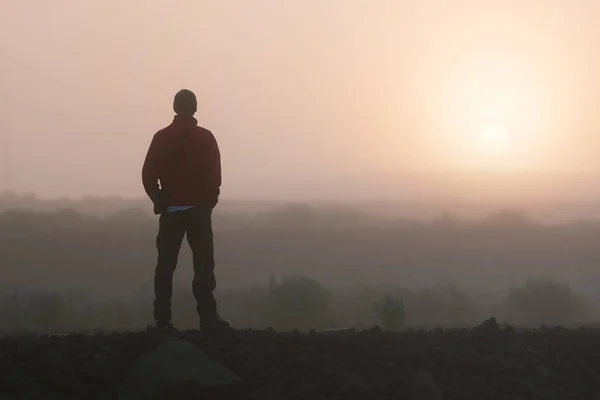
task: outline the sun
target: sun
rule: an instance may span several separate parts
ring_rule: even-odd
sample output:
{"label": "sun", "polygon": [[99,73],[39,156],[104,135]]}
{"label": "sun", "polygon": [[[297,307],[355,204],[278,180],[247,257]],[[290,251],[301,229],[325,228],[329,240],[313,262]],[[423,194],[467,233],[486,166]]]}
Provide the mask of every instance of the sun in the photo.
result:
{"label": "sun", "polygon": [[513,145],[512,137],[506,129],[496,126],[492,126],[482,130],[479,140],[479,145],[482,157],[504,157],[510,155]]}

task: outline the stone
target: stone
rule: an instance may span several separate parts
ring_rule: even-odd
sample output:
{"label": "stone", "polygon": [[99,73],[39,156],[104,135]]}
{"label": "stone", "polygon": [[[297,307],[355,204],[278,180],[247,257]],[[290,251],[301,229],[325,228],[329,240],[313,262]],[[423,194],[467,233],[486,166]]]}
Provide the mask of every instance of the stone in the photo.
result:
{"label": "stone", "polygon": [[441,390],[433,378],[430,372],[425,370],[418,370],[413,373],[410,378],[410,383],[412,396],[411,400],[442,400],[442,395]]}
{"label": "stone", "polygon": [[202,387],[217,387],[235,384],[240,382],[240,378],[234,373],[224,366],[208,357],[201,349],[186,341],[169,335],[156,350],[143,354],[138,360],[134,362],[126,376],[123,390],[129,395],[140,399],[151,398],[158,395],[166,390],[172,390],[181,385],[185,384],[194,383]]}

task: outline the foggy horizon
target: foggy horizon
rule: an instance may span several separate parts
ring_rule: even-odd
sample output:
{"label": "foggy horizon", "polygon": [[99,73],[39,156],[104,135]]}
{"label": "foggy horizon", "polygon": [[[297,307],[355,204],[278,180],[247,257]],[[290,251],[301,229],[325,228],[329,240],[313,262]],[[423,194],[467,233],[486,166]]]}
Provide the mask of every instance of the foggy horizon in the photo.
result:
{"label": "foggy horizon", "polygon": [[380,1],[371,3],[266,1],[225,3],[183,1],[177,5],[159,0],[137,3],[63,0],[30,8],[30,1],[2,3],[0,15],[0,51],[4,59],[0,81],[3,90],[0,118],[2,190],[35,194],[43,198],[106,196],[142,198],[141,165],[153,133],[172,122],[172,97],[181,87],[193,90],[199,99],[198,123],[213,131],[221,147],[223,167],[223,199],[300,200],[397,200],[433,197],[481,198],[482,193],[506,199],[523,197],[589,200],[599,196],[592,184],[600,180],[599,136],[600,63],[597,22],[600,5],[592,1],[532,1],[523,3],[459,0],[450,7],[442,1]]}
{"label": "foggy horizon", "polygon": [[[337,177],[297,179],[291,182],[284,178],[280,180],[266,178],[255,181],[243,182],[233,187],[227,187],[226,182],[221,196],[222,201],[245,202],[323,202],[346,203],[413,203],[417,202],[436,203],[475,203],[503,205],[524,204],[542,205],[547,204],[585,204],[600,201],[600,189],[595,187],[600,180],[600,174],[568,173],[558,174],[550,172],[528,172],[520,173],[458,170],[450,171],[439,171],[406,172],[395,174],[368,174],[344,175]],[[11,193],[18,196],[32,195],[41,200],[79,200],[89,198],[118,198],[136,200],[147,199],[143,190],[122,193],[114,192],[76,192],[70,193],[42,192],[26,188],[15,190],[10,187],[0,187],[0,193]],[[260,192],[253,191],[251,187],[261,188]],[[302,192],[303,187],[311,190]]]}

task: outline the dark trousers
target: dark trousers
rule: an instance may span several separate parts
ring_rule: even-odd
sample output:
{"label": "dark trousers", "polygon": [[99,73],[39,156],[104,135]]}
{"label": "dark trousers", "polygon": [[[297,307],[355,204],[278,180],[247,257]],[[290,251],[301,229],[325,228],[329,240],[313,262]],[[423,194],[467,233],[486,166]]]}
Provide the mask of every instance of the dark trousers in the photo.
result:
{"label": "dark trousers", "polygon": [[212,221],[212,209],[207,207],[196,207],[187,210],[164,213],[160,216],[159,225],[159,231],[156,242],[158,253],[158,260],[155,271],[154,282],[155,299],[154,304],[154,318],[158,321],[171,321],[171,301],[173,289],[173,277],[184,236],[187,234],[187,240],[193,254],[193,260],[194,276],[192,284],[192,290],[197,302],[197,311],[200,317],[210,318],[216,316],[216,301],[213,294],[216,286],[214,271],[215,264],[214,259]]}

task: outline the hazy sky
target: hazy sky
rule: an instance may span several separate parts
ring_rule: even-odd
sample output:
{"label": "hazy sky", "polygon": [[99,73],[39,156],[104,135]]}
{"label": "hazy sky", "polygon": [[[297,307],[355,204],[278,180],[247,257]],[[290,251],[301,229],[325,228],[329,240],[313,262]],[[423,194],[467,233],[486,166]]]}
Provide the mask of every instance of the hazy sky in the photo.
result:
{"label": "hazy sky", "polygon": [[[140,170],[151,136],[172,121],[172,95],[183,87],[196,91],[199,101],[198,121],[215,133],[222,150],[224,197],[325,196],[337,193],[331,182],[338,180],[357,192],[373,190],[363,176],[393,176],[415,171],[459,169],[472,170],[600,172],[600,2],[593,0],[529,0],[523,1],[457,0],[251,0],[225,1],[169,0],[120,1],[112,0],[0,0],[0,135],[9,142],[9,188],[20,192],[32,191],[44,196],[99,194],[142,196]],[[401,185],[386,190],[403,192]]]}

